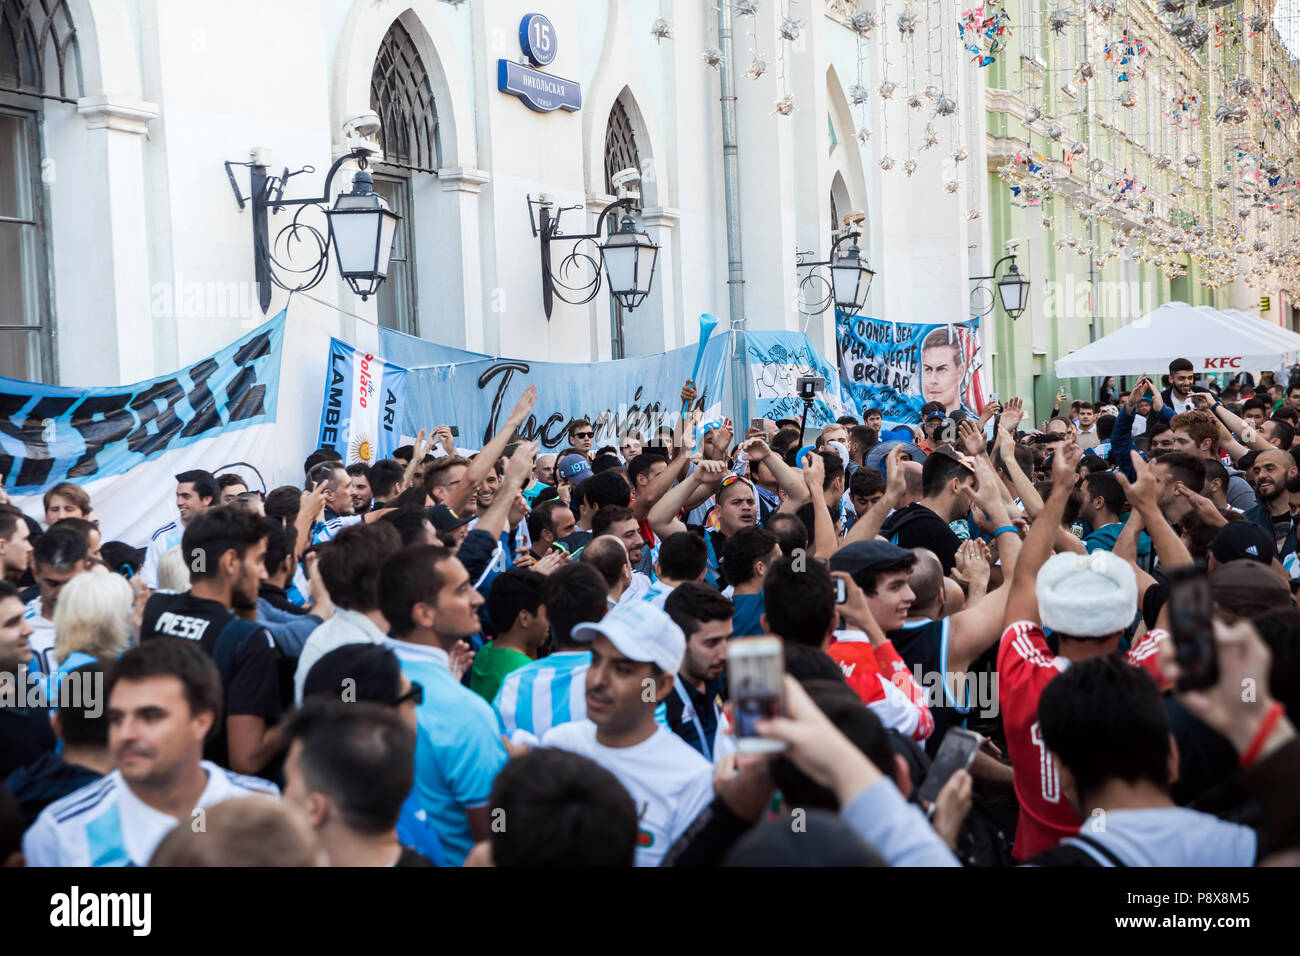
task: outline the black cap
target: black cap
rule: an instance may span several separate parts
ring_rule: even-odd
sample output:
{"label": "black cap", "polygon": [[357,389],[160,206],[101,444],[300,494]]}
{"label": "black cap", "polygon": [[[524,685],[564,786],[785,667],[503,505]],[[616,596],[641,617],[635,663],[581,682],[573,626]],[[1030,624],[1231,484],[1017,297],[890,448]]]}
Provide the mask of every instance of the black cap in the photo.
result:
{"label": "black cap", "polygon": [[829,564],[832,571],[844,572],[852,575],[861,570],[877,570],[896,566],[912,557],[912,552],[886,541],[872,539],[857,541],[841,549],[831,557]]}
{"label": "black cap", "polygon": [[866,867],[886,865],[885,861],[869,846],[838,815],[825,810],[813,809],[806,814],[803,828],[796,834],[785,821],[767,821],[755,827],[735,844],[724,859],[723,865],[727,867]]}
{"label": "black cap", "polygon": [[447,532],[459,528],[473,520],[474,515],[458,516],[446,505],[440,504],[428,509],[427,513],[430,521],[438,532]]}
{"label": "black cap", "polygon": [[1221,565],[1239,559],[1250,559],[1270,566],[1275,556],[1273,535],[1262,527],[1248,520],[1230,522],[1219,531],[1212,540],[1209,547],[1216,561]]}

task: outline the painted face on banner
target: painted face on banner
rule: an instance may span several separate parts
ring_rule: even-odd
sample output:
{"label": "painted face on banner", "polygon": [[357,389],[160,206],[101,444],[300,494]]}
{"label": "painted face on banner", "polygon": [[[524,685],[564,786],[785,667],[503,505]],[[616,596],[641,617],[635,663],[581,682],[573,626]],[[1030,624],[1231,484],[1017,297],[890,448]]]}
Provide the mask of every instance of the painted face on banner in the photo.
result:
{"label": "painted face on banner", "polygon": [[938,402],[943,404],[945,411],[954,411],[962,408],[960,389],[964,368],[958,357],[958,351],[955,347],[941,346],[924,351],[922,357],[922,374],[923,396],[926,402]]}

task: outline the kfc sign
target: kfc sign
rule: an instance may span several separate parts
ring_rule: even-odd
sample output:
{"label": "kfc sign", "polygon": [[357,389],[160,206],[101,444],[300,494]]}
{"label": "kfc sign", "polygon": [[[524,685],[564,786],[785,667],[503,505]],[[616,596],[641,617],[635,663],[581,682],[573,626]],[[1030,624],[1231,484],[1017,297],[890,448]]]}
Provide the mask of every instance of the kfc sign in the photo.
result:
{"label": "kfc sign", "polygon": [[1204,362],[1204,368],[1208,370],[1235,369],[1240,367],[1242,361],[1241,357],[1207,357]]}

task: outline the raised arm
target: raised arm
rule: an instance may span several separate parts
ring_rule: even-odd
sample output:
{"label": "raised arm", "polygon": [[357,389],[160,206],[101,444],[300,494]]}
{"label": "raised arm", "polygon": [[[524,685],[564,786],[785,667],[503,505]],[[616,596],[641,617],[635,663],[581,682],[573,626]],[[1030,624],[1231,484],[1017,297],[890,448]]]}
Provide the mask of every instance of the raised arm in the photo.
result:
{"label": "raised arm", "polygon": [[822,560],[828,560],[838,548],[838,542],[823,491],[824,473],[825,466],[821,455],[816,452],[810,452],[803,458],[801,475],[807,487],[812,505],[814,521],[813,536],[813,557]]}
{"label": "raised arm", "polygon": [[661,538],[666,538],[674,534],[687,530],[685,524],[679,519],[678,515],[705,478],[716,471],[718,483],[725,469],[720,462],[700,462],[691,474],[662,494],[649,511],[647,518],[653,532]]}
{"label": "raised arm", "polygon": [[883,496],[863,515],[859,519],[841,541],[840,548],[859,540],[869,540],[875,538],[889,514],[895,509],[905,493],[905,478],[901,470],[902,456],[901,447],[895,447],[886,457],[885,464],[887,485]]}
{"label": "raised arm", "polygon": [[781,457],[772,453],[765,440],[761,438],[753,438],[744,442],[740,448],[751,462],[763,461],[785,495],[785,499],[778,510],[784,512],[794,512],[810,499],[810,495],[803,477],[799,472],[787,465]]}
{"label": "raised arm", "polygon": [[449,496],[446,504],[457,515],[466,509],[478,486],[495,466],[516,431],[524,422],[537,401],[537,387],[531,384],[524,392],[504,424],[473,459],[463,478]]}
{"label": "raised arm", "polygon": [[503,480],[492,503],[476,525],[476,530],[481,530],[491,535],[494,540],[499,539],[507,526],[509,516],[517,495],[527,481],[531,470],[536,444],[532,442],[520,442],[506,464]]}
{"label": "raised arm", "polygon": [[1011,591],[1006,603],[1003,619],[1003,628],[1018,621],[1039,619],[1036,592],[1036,579],[1039,570],[1053,553],[1053,542],[1074,484],[1076,469],[1083,452],[1075,445],[1067,445],[1053,456],[1052,473],[1052,489],[1042,511],[1031,527],[1021,549],[1020,556],[1011,579]]}
{"label": "raised arm", "polygon": [[1194,563],[1191,556],[1180,536],[1174,531],[1157,506],[1158,484],[1149,464],[1141,459],[1135,451],[1131,455],[1131,464],[1138,478],[1133,482],[1118,472],[1117,477],[1131,505],[1140,512],[1162,566],[1166,569]]}
{"label": "raised arm", "polygon": [[1235,461],[1249,450],[1271,450],[1273,447],[1252,425],[1236,415],[1220,402],[1211,400],[1212,396],[1208,393],[1196,392],[1191,397],[1197,408],[1211,411],[1232,436],[1240,436],[1240,442],[1232,440],[1226,442],[1221,438],[1221,443]]}

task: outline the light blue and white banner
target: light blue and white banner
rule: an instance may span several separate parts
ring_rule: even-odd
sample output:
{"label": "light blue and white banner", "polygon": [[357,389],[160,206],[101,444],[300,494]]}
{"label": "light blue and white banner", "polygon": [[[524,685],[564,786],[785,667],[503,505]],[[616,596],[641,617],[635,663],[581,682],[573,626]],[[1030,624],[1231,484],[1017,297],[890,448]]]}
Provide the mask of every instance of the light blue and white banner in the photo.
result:
{"label": "light blue and white banner", "polygon": [[[405,413],[399,420],[406,437],[442,424],[459,426],[458,444],[468,448],[481,447],[493,436],[529,384],[538,386],[539,401],[520,431],[525,438],[538,441],[543,449],[554,451],[567,445],[566,428],[571,421],[587,417],[595,427],[594,447],[617,444],[617,437],[630,427],[646,438],[658,426],[673,426],[681,410],[679,392],[691,373],[698,348],[694,345],[652,355],[595,363],[554,363],[495,357],[444,346],[387,329],[380,329],[380,349],[387,358],[407,368]],[[732,336],[715,334],[707,343],[695,386],[698,395],[695,405],[707,420],[729,414],[725,385]]]}
{"label": "light blue and white banner", "polygon": [[43,522],[42,492],[62,481],[82,484],[91,495],[104,540],[119,538],[137,546],[146,543],[152,530],[175,518],[174,474],[198,467],[214,473],[238,471],[252,489],[265,491],[264,466],[273,456],[285,322],[284,311],[232,344],[174,374],[123,386],[82,388],[54,386],[0,377],[0,471],[5,489],[28,514]]}
{"label": "light blue and white banner", "polygon": [[806,405],[798,394],[797,381],[800,376],[818,376],[825,380],[825,390],[818,394],[808,414],[806,428],[818,428],[835,421],[841,414],[839,373],[813,346],[804,334],[786,331],[746,331],[745,336],[749,385],[752,390],[753,416],[776,420],[787,418],[800,422]]}
{"label": "light blue and white banner", "polygon": [[346,464],[361,463],[369,465],[381,459],[391,457],[393,451],[402,445],[401,419],[405,396],[407,369],[331,337],[317,447],[336,449]]}
{"label": "light blue and white banner", "polygon": [[921,421],[921,407],[928,402],[940,402],[948,412],[962,410],[974,418],[985,404],[983,354],[978,335],[979,319],[950,324],[893,322],[864,316],[850,317],[841,312],[837,314],[837,345],[843,398],[851,414],[861,415],[871,408],[880,408],[887,423],[917,424]]}

